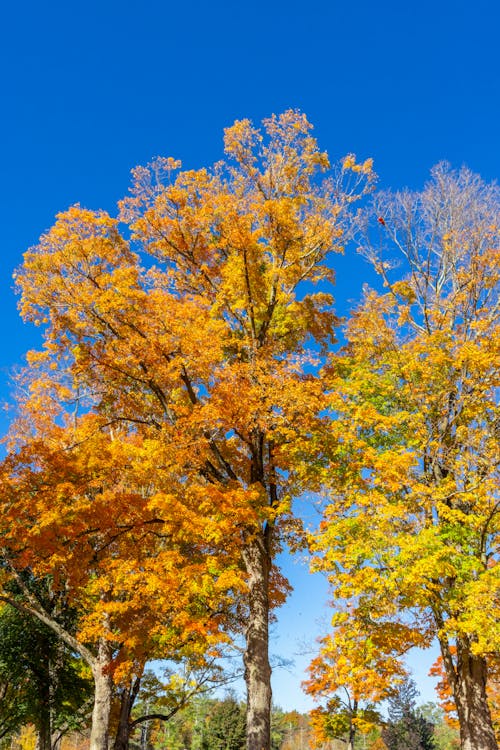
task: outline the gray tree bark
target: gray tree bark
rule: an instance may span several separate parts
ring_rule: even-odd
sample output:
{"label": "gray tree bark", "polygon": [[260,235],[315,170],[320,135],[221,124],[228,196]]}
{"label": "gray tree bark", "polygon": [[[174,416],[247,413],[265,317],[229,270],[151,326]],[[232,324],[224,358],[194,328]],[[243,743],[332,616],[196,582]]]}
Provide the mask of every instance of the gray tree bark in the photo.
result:
{"label": "gray tree bark", "polygon": [[109,734],[109,722],[113,689],[113,683],[109,668],[110,668],[112,656],[112,646],[102,638],[98,644],[97,655],[92,664],[92,670],[95,686],[94,703],[92,717],[92,723],[90,739],[90,750],[108,750]]}
{"label": "gray tree bark", "polygon": [[245,676],[247,692],[247,750],[269,750],[271,731],[270,723],[271,711],[271,670],[268,653],[269,641],[269,588],[270,560],[268,535],[270,530],[263,529],[263,531],[247,542],[244,551],[244,561],[248,576],[249,596],[249,620],[246,632],[246,647],[244,656]]}

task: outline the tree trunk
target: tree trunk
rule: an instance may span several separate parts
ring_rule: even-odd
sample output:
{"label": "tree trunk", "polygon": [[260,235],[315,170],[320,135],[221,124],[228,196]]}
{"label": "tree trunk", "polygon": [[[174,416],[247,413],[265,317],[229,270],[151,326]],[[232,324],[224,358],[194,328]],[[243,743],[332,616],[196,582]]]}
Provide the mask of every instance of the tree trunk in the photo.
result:
{"label": "tree trunk", "polygon": [[247,750],[269,750],[271,731],[271,670],[268,653],[269,637],[269,586],[270,558],[268,550],[268,529],[264,529],[261,533],[247,542],[244,549],[244,561],[248,576],[249,596],[249,621],[246,632],[246,648],[244,656],[245,678],[247,693]]}
{"label": "tree trunk", "polygon": [[140,679],[136,678],[131,685],[123,689],[120,698],[120,711],[118,725],[114,743],[113,750],[128,750],[129,746],[130,730],[130,722],[131,712],[140,687]]}
{"label": "tree trunk", "polygon": [[37,729],[36,750],[51,750],[52,745],[51,740],[51,733],[50,718],[47,711],[41,719]]}
{"label": "tree trunk", "polygon": [[453,685],[453,693],[459,719],[461,750],[498,750],[498,745],[496,740],[486,693],[487,671],[487,664],[483,657],[472,655],[469,642],[459,639],[457,643],[456,667],[452,676],[448,675],[449,682]]}
{"label": "tree trunk", "polygon": [[346,750],[354,750],[354,745],[356,733],[356,725],[354,719],[357,715],[358,705],[358,701],[354,699],[352,707],[352,713],[350,718],[349,731],[347,746]]}
{"label": "tree trunk", "polygon": [[51,667],[50,663],[40,670],[36,669],[37,678],[36,683],[38,691],[40,703],[40,710],[36,724],[37,737],[36,742],[36,750],[51,750],[52,718],[52,702],[51,679]]}
{"label": "tree trunk", "polygon": [[113,690],[113,684],[110,669],[112,654],[112,649],[109,643],[102,639],[99,643],[97,657],[92,666],[95,690],[94,697],[94,704],[92,716],[92,724],[90,740],[90,750],[108,750],[109,730],[109,723]]}

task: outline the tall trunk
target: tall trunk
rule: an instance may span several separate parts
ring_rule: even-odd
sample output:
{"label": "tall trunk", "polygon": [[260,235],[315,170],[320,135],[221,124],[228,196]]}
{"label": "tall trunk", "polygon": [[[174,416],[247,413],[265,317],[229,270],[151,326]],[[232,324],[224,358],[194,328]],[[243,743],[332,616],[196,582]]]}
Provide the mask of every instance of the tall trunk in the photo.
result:
{"label": "tall trunk", "polygon": [[486,693],[487,667],[485,659],[472,654],[468,645],[458,640],[457,647],[457,677],[455,693],[455,697],[460,726],[461,750],[498,750]]}
{"label": "tall trunk", "polygon": [[35,668],[37,688],[40,708],[36,723],[37,738],[36,741],[36,750],[51,750],[52,716],[53,710],[52,701],[51,678],[51,665],[50,661],[43,665],[40,670]]}
{"label": "tall trunk", "polygon": [[90,740],[90,750],[108,750],[109,730],[109,723],[113,690],[113,684],[110,672],[112,653],[112,646],[102,638],[98,645],[97,656],[92,665],[92,669],[95,689],[94,698],[94,704],[92,716],[92,724]]}
{"label": "tall trunk", "polygon": [[470,644],[466,640],[457,639],[456,665],[450,675],[451,662],[447,645],[441,645],[448,679],[453,688],[453,693],[459,721],[461,750],[498,750],[498,745],[496,740],[486,693],[487,671],[487,664],[483,657],[472,655]]}
{"label": "tall trunk", "polygon": [[270,562],[267,534],[265,530],[245,544],[244,561],[248,576],[249,596],[249,621],[246,632],[246,647],[244,656],[245,678],[247,693],[247,750],[269,750],[271,731],[271,670],[268,651],[269,639],[269,584]]}

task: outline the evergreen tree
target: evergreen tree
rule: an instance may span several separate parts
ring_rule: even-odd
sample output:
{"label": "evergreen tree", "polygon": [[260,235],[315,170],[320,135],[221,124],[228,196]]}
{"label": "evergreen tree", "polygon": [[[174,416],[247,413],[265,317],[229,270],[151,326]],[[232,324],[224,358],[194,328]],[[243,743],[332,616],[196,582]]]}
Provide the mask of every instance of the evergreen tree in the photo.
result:
{"label": "evergreen tree", "polygon": [[237,701],[233,694],[229,694],[223,701],[215,701],[207,720],[202,745],[202,750],[244,750],[246,741],[246,721],[245,717],[246,711],[245,705]]}
{"label": "evergreen tree", "polygon": [[382,738],[389,750],[434,750],[436,746],[433,735],[433,724],[419,713],[416,706],[418,692],[414,681],[408,678],[399,687],[394,696],[389,699],[388,712],[389,720],[382,732]]}

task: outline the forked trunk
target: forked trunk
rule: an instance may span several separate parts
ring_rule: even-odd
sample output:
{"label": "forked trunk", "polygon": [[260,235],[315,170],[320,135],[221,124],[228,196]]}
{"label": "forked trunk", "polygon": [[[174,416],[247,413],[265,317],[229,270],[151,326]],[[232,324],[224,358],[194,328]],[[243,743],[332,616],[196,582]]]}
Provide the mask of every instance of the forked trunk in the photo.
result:
{"label": "forked trunk", "polygon": [[265,532],[246,543],[244,554],[245,567],[248,574],[249,596],[249,621],[246,633],[246,648],[244,656],[245,674],[247,693],[247,750],[269,750],[271,730],[270,726],[271,712],[271,671],[268,654],[269,632],[269,583],[270,561]]}
{"label": "forked trunk", "polygon": [[137,677],[133,682],[131,686],[124,688],[120,697],[120,711],[117,730],[114,743],[113,750],[128,750],[130,737],[130,724],[131,712],[140,687],[140,681]]}
{"label": "forked trunk", "polygon": [[459,721],[461,750],[498,750],[498,745],[496,739],[486,692],[487,672],[487,664],[483,657],[473,655],[469,643],[462,640],[457,640],[456,665],[451,676],[449,670],[450,659],[444,659],[449,682],[453,685],[453,693]]}
{"label": "forked trunk", "polygon": [[94,697],[94,704],[92,716],[92,724],[90,740],[90,750],[108,750],[109,728],[109,723],[113,690],[113,684],[110,670],[112,651],[110,644],[102,639],[99,644],[97,657],[92,666],[95,690]]}

